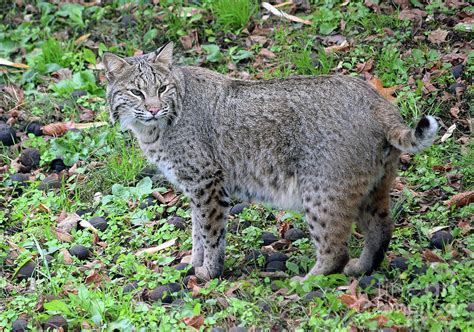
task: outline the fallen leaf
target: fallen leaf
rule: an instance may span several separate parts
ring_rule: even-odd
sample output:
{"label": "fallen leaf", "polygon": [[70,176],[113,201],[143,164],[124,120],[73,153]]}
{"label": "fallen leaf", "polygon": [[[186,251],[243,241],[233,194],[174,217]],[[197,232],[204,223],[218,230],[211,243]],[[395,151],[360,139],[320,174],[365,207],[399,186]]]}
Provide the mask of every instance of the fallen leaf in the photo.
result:
{"label": "fallen leaf", "polygon": [[356,64],[356,71],[359,73],[368,72],[372,70],[373,69],[374,59],[373,60],[372,58],[365,62]]}
{"label": "fallen leaf", "polygon": [[196,276],[191,276],[188,281],[187,288],[192,290],[192,296],[194,297],[198,297],[200,293],[201,287],[198,286],[198,281]]}
{"label": "fallen leaf", "polygon": [[39,203],[38,208],[38,210],[42,212],[49,213],[51,212],[49,208],[49,207],[42,203]]}
{"label": "fallen leaf", "polygon": [[376,13],[381,13],[381,11],[380,6],[376,4],[369,0],[365,0],[364,3],[366,6],[367,7],[371,9]]}
{"label": "fallen leaf", "polygon": [[453,133],[456,128],[456,124],[454,124],[450,126],[446,132],[442,137],[440,140],[441,143],[445,142],[448,138],[452,136]]}
{"label": "fallen leaf", "polygon": [[95,116],[95,111],[91,109],[85,108],[81,106],[79,106],[82,111],[79,117],[81,121],[87,122],[88,121],[92,120]]}
{"label": "fallen leaf", "polygon": [[326,54],[338,52],[344,51],[350,48],[350,44],[346,40],[341,43],[342,44],[337,45],[333,45],[325,48],[324,50]]}
{"label": "fallen leaf", "polygon": [[289,276],[288,274],[282,271],[277,271],[273,272],[258,272],[258,276],[262,278],[267,278],[267,277],[271,279],[279,279],[288,278]]}
{"label": "fallen leaf", "polygon": [[402,20],[409,20],[413,21],[417,20],[421,20],[422,18],[427,16],[427,14],[425,11],[418,9],[403,9],[399,14],[399,19]]}
{"label": "fallen leaf", "polygon": [[196,330],[200,330],[200,328],[203,324],[204,322],[204,318],[203,314],[198,316],[189,317],[185,317],[181,320],[185,323],[185,325],[195,328]]}
{"label": "fallen leaf", "polygon": [[456,225],[462,230],[463,235],[464,234],[471,232],[474,228],[471,224],[467,218],[462,220]]}
{"label": "fallen leaf", "polygon": [[88,284],[93,283],[97,283],[101,281],[102,277],[101,275],[97,269],[93,269],[91,273],[85,278],[85,283]]}
{"label": "fallen leaf", "polygon": [[272,14],[289,20],[295,22],[310,25],[313,23],[311,21],[300,18],[286,13],[276,8],[272,5],[266,2],[262,2],[262,7],[266,9],[272,13]]}
{"label": "fallen leaf", "polygon": [[403,9],[406,9],[410,7],[410,0],[393,0],[394,3],[398,5]]}
{"label": "fallen leaf", "polygon": [[79,223],[83,228],[91,230],[94,234],[97,234],[98,232],[98,230],[91,224],[86,220],[81,219],[79,222]]}
{"label": "fallen leaf", "polygon": [[463,192],[455,195],[445,203],[450,207],[454,205],[459,208],[460,207],[465,206],[474,202],[474,191],[470,191],[468,192]]}
{"label": "fallen leaf", "polygon": [[63,231],[62,230],[55,227],[52,227],[51,230],[52,232],[59,241],[64,242],[71,242],[73,241],[73,237],[70,234]]}
{"label": "fallen leaf", "polygon": [[262,246],[261,251],[266,254],[270,254],[280,250],[291,246],[291,241],[285,239],[281,239],[277,241],[272,243],[272,244],[266,246]]}
{"label": "fallen leaf", "polygon": [[62,253],[64,262],[65,264],[70,265],[73,263],[72,258],[69,252],[66,248],[63,248],[59,251]]}
{"label": "fallen leaf", "polygon": [[339,300],[347,306],[349,307],[353,305],[357,302],[357,297],[354,295],[346,294],[342,294],[339,298]]}
{"label": "fallen leaf", "polygon": [[282,222],[278,227],[278,231],[280,235],[281,238],[284,238],[285,233],[287,232],[290,227],[290,223],[288,222]]}
{"label": "fallen leaf", "polygon": [[445,262],[445,260],[436,254],[432,251],[428,249],[425,249],[423,252],[423,256],[427,262],[433,263],[438,262]]}
{"label": "fallen leaf", "polygon": [[73,128],[78,129],[86,129],[99,127],[103,126],[108,125],[108,122],[100,121],[99,122],[81,123],[74,123],[72,124]]}
{"label": "fallen leaf", "polygon": [[90,33],[86,33],[88,34],[85,34],[81,36],[75,40],[75,44],[78,45],[84,42],[88,39],[91,34]]}
{"label": "fallen leaf", "polygon": [[1,58],[0,59],[0,66],[4,66],[16,68],[21,69],[28,69],[29,67],[28,65],[19,63],[14,63],[8,60]]}
{"label": "fallen leaf", "polygon": [[460,111],[459,107],[455,106],[453,106],[452,108],[451,106],[450,113],[454,118],[458,118],[458,115]]}
{"label": "fallen leaf", "polygon": [[152,254],[167,248],[173,246],[176,242],[177,238],[175,238],[165,242],[158,246],[142,249],[136,252],[136,254],[137,256],[142,254],[145,253]]}
{"label": "fallen leaf", "polygon": [[265,48],[263,48],[259,51],[259,55],[263,56],[263,57],[271,59],[276,57],[276,54],[269,50]]}
{"label": "fallen leaf", "polygon": [[60,122],[58,123],[54,123],[43,126],[42,129],[44,135],[52,136],[56,137],[64,135],[68,130],[73,128],[71,122],[68,123],[64,123]]}
{"label": "fallen leaf", "polygon": [[77,228],[77,226],[78,222],[82,220],[80,216],[75,213],[70,213],[72,214],[68,214],[66,218],[65,218],[57,224],[57,228],[64,232],[68,233],[72,232],[70,231]]}
{"label": "fallen leaf", "polygon": [[370,321],[377,321],[378,325],[377,326],[379,329],[385,326],[389,320],[388,318],[382,315],[379,315],[375,317],[370,319]]}
{"label": "fallen leaf", "polygon": [[391,102],[394,102],[396,99],[393,95],[395,91],[399,88],[399,86],[395,86],[387,88],[383,87],[383,83],[382,82],[378,77],[374,76],[369,80],[368,79],[368,83],[378,91],[380,95],[386,99]]}
{"label": "fallen leaf", "polygon": [[446,38],[449,32],[445,30],[439,29],[430,32],[428,36],[428,40],[432,43],[434,44],[438,44],[442,43],[446,41]]}

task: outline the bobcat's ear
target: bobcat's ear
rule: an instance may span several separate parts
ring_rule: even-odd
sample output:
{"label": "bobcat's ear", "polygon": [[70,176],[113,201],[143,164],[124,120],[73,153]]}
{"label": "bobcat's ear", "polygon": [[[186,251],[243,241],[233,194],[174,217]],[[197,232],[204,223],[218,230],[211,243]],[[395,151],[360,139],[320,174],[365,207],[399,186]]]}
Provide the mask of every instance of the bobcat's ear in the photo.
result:
{"label": "bobcat's ear", "polygon": [[106,70],[106,73],[107,79],[111,80],[115,77],[126,68],[130,66],[130,64],[125,61],[125,60],[114,54],[108,53],[104,53],[103,58],[102,56],[102,61]]}
{"label": "bobcat's ear", "polygon": [[148,61],[150,62],[164,65],[166,67],[170,68],[172,64],[173,48],[173,42],[170,42],[153,52],[148,55]]}

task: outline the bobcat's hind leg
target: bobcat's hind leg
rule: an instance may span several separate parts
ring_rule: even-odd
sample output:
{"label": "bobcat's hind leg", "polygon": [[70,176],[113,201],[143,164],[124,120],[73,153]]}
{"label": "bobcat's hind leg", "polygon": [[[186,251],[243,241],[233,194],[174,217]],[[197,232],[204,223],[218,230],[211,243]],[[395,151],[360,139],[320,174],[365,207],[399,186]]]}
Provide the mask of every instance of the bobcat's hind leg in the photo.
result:
{"label": "bobcat's hind leg", "polygon": [[344,197],[339,193],[329,191],[323,194],[319,192],[311,191],[303,193],[303,198],[305,214],[311,237],[316,248],[317,262],[305,278],[311,275],[338,273],[342,271],[349,259],[348,250],[348,240],[350,235],[352,222],[355,220],[357,207],[350,199],[350,197]]}
{"label": "bobcat's hind leg", "polygon": [[390,196],[389,194],[392,183],[396,175],[397,163],[394,161],[386,165],[384,174],[379,182],[365,198],[359,208],[359,216],[357,222],[358,228],[364,233],[364,248],[359,258],[351,259],[344,269],[345,274],[352,275],[370,274],[371,272],[379,267],[383,260],[391,239],[393,230],[393,224],[390,217]]}

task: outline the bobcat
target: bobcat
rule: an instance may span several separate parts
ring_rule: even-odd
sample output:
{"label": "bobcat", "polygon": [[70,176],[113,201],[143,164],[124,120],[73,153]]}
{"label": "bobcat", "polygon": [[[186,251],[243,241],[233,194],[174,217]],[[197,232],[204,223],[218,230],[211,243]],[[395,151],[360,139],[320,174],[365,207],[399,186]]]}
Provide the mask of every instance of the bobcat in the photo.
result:
{"label": "bobcat", "polygon": [[[350,275],[369,273],[381,264],[390,241],[393,227],[389,214],[389,191],[396,174],[400,152],[417,152],[431,145],[438,128],[436,120],[430,116],[422,117],[414,129],[407,127],[402,120],[397,109],[382,97],[370,86],[360,79],[341,75],[312,77],[300,76],[262,81],[236,80],[204,68],[174,65],[172,61],[173,46],[170,42],[153,53],[124,59],[112,54],[105,54],[103,58],[108,82],[107,97],[112,122],[118,121],[123,129],[132,131],[148,159],[160,169],[170,182],[189,196],[192,210],[192,261],[197,278],[208,279],[220,276],[224,268],[226,220],[232,195],[242,199],[268,202],[280,208],[304,211],[310,234],[316,248],[317,262],[306,276],[342,272]],[[354,221],[366,237],[361,257],[349,260],[348,243]]]}

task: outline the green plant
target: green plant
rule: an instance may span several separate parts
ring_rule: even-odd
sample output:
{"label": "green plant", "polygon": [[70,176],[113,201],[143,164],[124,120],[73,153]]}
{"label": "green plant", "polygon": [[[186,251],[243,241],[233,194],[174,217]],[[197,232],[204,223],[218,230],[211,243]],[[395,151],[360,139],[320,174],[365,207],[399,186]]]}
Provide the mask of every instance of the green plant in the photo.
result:
{"label": "green plant", "polygon": [[252,0],[215,0],[210,3],[211,7],[213,13],[216,18],[217,23],[227,30],[237,31],[245,27],[248,23],[253,14],[257,11],[258,6],[256,1]]}

